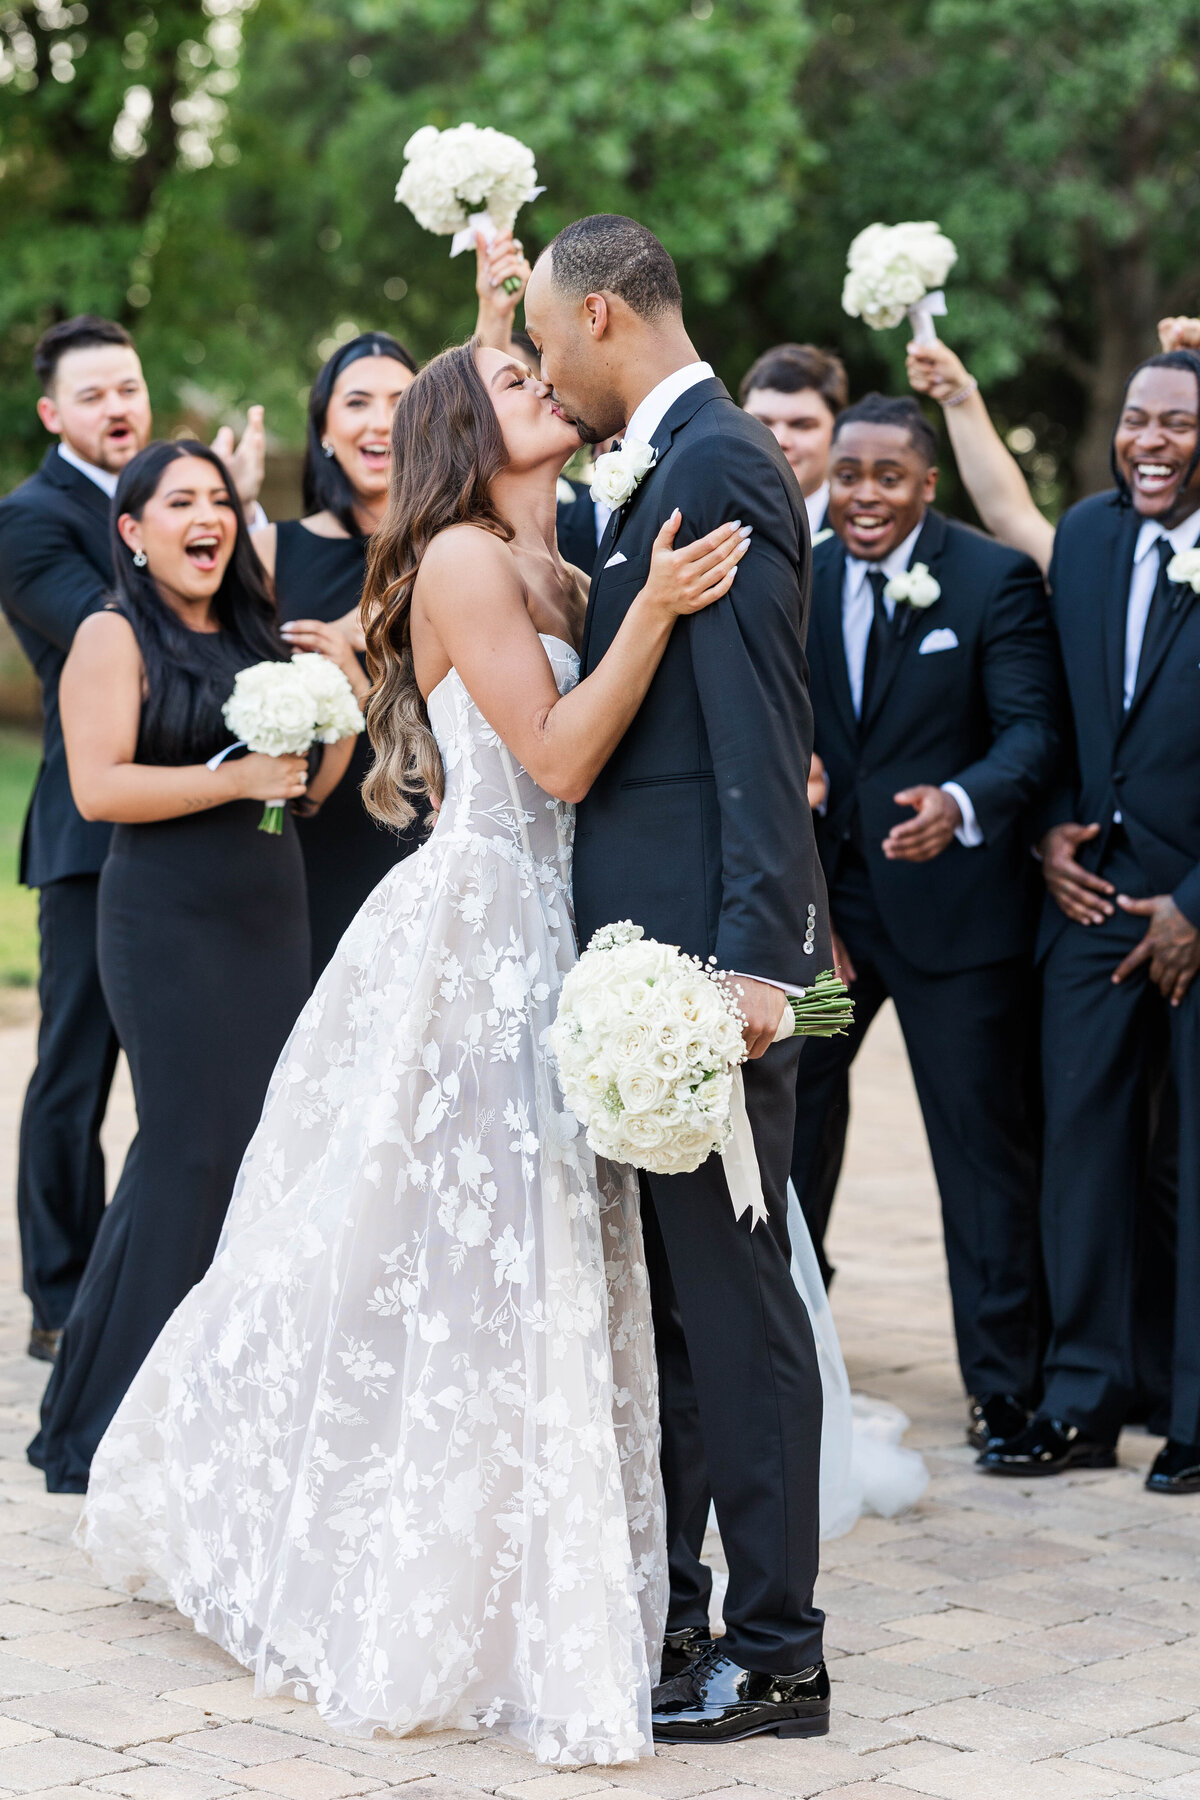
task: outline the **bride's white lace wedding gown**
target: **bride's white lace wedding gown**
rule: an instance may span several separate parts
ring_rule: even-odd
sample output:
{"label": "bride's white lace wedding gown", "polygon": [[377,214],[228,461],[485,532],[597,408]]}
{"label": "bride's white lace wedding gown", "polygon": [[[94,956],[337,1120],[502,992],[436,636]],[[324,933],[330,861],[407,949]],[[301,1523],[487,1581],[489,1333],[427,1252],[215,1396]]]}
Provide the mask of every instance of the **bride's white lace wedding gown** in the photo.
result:
{"label": "bride's white lace wedding gown", "polygon": [[[106,1580],[166,1598],[255,1673],[260,1692],[294,1691],[347,1733],[487,1726],[514,1736],[546,1763],[618,1762],[652,1754],[648,1704],[667,1598],[653,1336],[634,1178],[596,1165],[562,1099],[543,1038],[575,950],[568,902],[572,816],[515,763],[452,672],[429,697],[429,714],[447,771],[446,796],[429,842],[385,877],[352,924],[285,1047],[240,1175],[214,1266],[172,1317],[118,1412],[96,1455],[78,1539]],[[577,680],[578,658],[563,641],[542,638],[561,692]]]}

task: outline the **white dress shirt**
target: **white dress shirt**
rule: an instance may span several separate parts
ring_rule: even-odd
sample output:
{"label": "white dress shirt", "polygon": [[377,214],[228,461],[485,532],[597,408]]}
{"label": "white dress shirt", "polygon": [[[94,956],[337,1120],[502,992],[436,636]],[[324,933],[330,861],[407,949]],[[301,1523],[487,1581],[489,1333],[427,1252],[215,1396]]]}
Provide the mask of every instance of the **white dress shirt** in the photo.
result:
{"label": "white dress shirt", "polygon": [[1127,606],[1125,640],[1123,702],[1125,710],[1129,709],[1135,691],[1144,633],[1158,575],[1159,563],[1156,544],[1164,535],[1176,553],[1194,548],[1200,538],[1200,509],[1166,533],[1155,520],[1148,519],[1143,522],[1137,540]]}
{"label": "white dress shirt", "polygon": [[633,439],[649,444],[669,410],[684,393],[702,381],[713,378],[714,372],[708,362],[698,361],[681,368],[659,382],[639,403],[622,434],[623,439]]}
{"label": "white dress shirt", "polygon": [[[64,441],[60,440],[57,453],[69,464],[92,481],[111,499],[115,494],[119,479],[119,475],[92,464],[81,457]],[[260,502],[254,501],[245,511],[247,528],[256,531],[269,523],[268,517]]]}
{"label": "white dress shirt", "polygon": [[60,439],[57,452],[68,464],[87,477],[111,499],[115,493],[119,478],[118,474],[92,464],[81,457],[64,441]]}
{"label": "white dress shirt", "polygon": [[812,494],[803,497],[807,513],[810,532],[810,536],[814,536],[821,528],[827,510],[830,491],[830,484],[827,478]]}
{"label": "white dress shirt", "polygon": [[597,548],[602,541],[613,510],[606,502],[594,499],[593,503]]}
{"label": "white dress shirt", "polygon": [[[853,707],[856,719],[861,716],[867,645],[874,616],[874,598],[868,575],[871,570],[880,568],[888,579],[907,571],[924,520],[901,543],[881,561],[866,562],[847,553],[843,585],[842,608],[843,640]],[[984,841],[971,800],[960,784],[949,780],[940,786],[958,805],[962,821],[954,836],[965,847],[976,847]],[[890,620],[894,615],[895,603],[884,595],[884,604]]]}

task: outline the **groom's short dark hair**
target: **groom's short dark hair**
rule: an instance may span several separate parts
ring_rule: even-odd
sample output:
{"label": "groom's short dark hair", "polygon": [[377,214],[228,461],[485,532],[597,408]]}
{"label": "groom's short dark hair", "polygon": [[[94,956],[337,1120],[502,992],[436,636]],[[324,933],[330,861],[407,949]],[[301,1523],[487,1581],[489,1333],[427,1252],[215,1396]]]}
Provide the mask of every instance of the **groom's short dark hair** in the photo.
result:
{"label": "groom's short dark hair", "polygon": [[857,422],[895,426],[908,432],[912,445],[931,468],[937,464],[938,446],[936,433],[915,399],[910,396],[889,397],[873,391],[838,415],[834,425],[833,438],[834,444],[845,428]]}
{"label": "groom's short dark hair", "polygon": [[620,297],[637,315],[652,320],[667,312],[682,312],[682,295],[674,262],[665,248],[653,233],[633,219],[620,215],[591,215],[569,225],[553,239],[549,247],[554,286],[580,299],[589,293],[608,292]]}

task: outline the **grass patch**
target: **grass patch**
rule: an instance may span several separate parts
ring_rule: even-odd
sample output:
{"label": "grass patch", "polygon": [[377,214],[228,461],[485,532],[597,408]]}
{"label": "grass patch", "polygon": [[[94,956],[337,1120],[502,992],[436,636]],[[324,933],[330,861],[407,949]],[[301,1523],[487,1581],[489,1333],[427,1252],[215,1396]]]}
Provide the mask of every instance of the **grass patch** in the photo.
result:
{"label": "grass patch", "polygon": [[40,759],[40,743],[37,733],[12,727],[0,727],[0,986],[30,987],[36,983],[38,970],[37,894],[18,885],[17,877],[22,824]]}

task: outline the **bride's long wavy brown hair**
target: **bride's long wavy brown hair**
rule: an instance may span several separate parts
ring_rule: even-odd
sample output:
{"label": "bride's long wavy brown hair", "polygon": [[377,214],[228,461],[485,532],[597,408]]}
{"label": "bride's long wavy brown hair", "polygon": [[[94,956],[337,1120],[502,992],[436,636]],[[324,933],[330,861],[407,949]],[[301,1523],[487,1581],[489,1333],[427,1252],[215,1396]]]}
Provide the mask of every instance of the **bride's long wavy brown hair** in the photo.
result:
{"label": "bride's long wavy brown hair", "polygon": [[514,530],[498,513],[490,494],[491,484],[508,460],[497,416],[475,361],[476,339],[441,353],[420,372],[397,404],[392,430],[392,471],[387,515],[372,539],[361,607],[371,685],[365,716],[374,759],[361,789],[370,814],[393,828],[404,828],[416,817],[415,799],[444,794],[444,769],[415,676],[411,635],[411,604],[417,573],[426,548],[439,532],[456,523],[480,524],[510,542]]}

